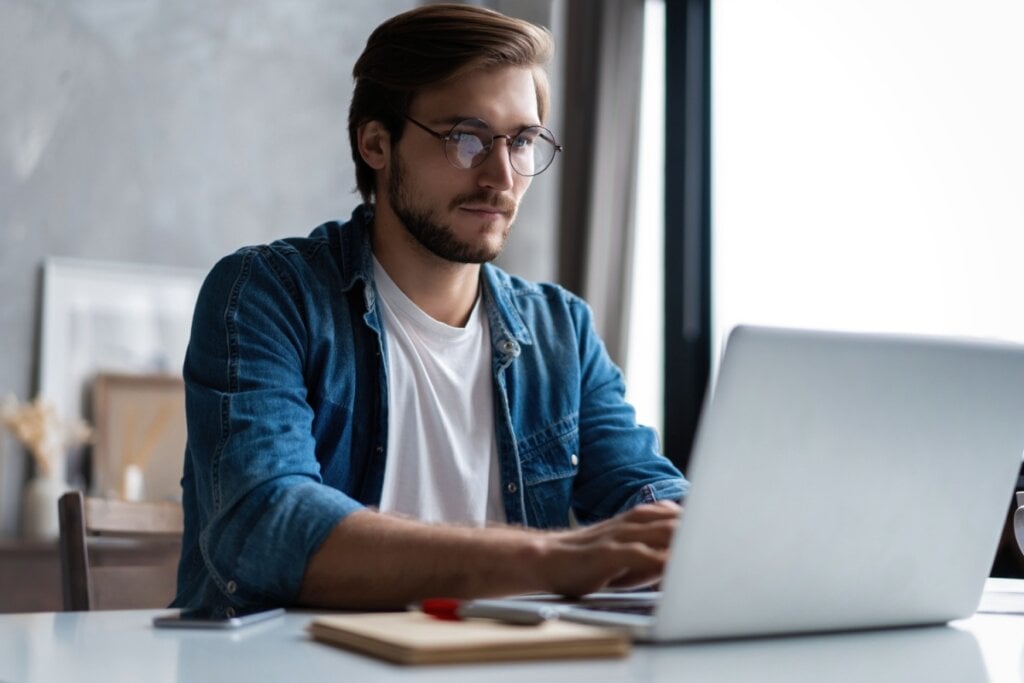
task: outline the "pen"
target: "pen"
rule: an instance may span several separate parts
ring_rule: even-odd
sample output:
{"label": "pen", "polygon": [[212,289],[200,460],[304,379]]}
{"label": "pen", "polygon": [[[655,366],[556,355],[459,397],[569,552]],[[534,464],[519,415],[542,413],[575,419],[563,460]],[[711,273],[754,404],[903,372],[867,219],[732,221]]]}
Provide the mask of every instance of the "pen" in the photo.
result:
{"label": "pen", "polygon": [[449,598],[430,598],[423,601],[416,606],[424,613],[441,620],[460,620],[470,618],[487,618],[511,624],[528,625],[538,625],[550,619],[557,618],[557,611],[553,608],[541,605],[516,606],[504,602],[500,603],[483,601],[465,601]]}

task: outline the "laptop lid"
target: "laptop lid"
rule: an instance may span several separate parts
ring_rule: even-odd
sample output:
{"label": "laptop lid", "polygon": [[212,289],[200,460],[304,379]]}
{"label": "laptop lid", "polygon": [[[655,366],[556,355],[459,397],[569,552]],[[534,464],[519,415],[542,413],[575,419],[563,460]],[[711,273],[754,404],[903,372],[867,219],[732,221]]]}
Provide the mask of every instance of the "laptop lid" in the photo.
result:
{"label": "laptop lid", "polygon": [[939,623],[971,614],[977,606],[993,557],[1024,450],[1024,347],[973,341],[739,327],[729,337],[715,389],[702,417],[688,472],[692,484],[662,584],[662,595],[649,635],[656,640],[677,640]]}

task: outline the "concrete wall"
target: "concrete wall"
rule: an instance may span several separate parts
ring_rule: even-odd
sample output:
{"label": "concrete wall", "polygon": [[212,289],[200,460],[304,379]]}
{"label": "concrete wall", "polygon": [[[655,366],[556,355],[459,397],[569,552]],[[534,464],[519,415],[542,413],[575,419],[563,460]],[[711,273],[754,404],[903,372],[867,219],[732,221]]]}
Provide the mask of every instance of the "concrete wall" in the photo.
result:
{"label": "concrete wall", "polygon": [[[36,390],[41,263],[49,256],[206,268],[239,246],[307,232],[325,220],[347,216],[358,201],[346,129],[352,66],[371,30],[385,18],[415,5],[414,0],[208,2],[197,0],[0,0],[0,394],[12,392],[24,400]],[[550,173],[535,184],[502,264],[530,278],[549,279],[554,275],[554,202],[558,174]],[[9,440],[0,444],[0,536],[15,533],[25,455]],[[490,3],[499,9],[547,24],[558,21],[561,0],[506,1]]]}

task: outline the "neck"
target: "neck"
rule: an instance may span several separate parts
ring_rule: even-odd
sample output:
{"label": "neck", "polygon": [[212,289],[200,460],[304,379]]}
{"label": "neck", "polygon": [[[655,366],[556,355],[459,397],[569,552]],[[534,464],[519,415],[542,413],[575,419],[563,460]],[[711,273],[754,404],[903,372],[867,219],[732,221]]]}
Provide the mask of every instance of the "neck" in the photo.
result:
{"label": "neck", "polygon": [[477,298],[479,287],[480,264],[457,263],[440,258],[421,245],[405,228],[399,219],[384,202],[379,202],[376,208],[371,234],[371,244],[375,256],[389,276],[407,297],[432,318],[454,327],[465,326]]}

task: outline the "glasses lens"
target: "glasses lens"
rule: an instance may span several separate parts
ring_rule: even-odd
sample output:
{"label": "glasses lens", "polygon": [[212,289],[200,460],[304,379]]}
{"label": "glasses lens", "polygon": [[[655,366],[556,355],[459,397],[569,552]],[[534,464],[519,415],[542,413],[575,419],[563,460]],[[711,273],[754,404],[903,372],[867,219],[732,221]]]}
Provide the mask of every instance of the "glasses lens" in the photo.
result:
{"label": "glasses lens", "polygon": [[556,153],[556,146],[552,133],[545,128],[538,126],[523,129],[509,144],[510,159],[513,169],[518,173],[525,176],[533,176],[547,169],[552,162]]}
{"label": "glasses lens", "polygon": [[470,119],[456,124],[449,133],[445,146],[445,154],[451,164],[462,169],[470,169],[482,163],[489,152],[493,134],[484,122],[474,119]]}

